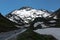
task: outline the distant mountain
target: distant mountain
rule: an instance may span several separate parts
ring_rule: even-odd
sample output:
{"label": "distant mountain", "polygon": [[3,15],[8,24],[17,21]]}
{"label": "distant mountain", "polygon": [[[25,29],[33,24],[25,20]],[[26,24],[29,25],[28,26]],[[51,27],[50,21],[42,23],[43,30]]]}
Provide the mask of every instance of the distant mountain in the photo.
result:
{"label": "distant mountain", "polygon": [[[60,9],[56,10],[58,11],[53,12],[47,11],[49,10],[41,9],[35,9],[31,7],[25,6],[27,7],[23,7],[19,9],[13,11],[7,14],[6,17],[7,18],[11,21],[21,25],[21,24],[24,25],[27,23],[31,25],[30,26],[32,25],[33,27],[36,26],[37,26],[37,24],[41,27],[45,28],[46,27],[56,27],[58,23],[60,26],[60,21],[58,19],[60,18],[59,13],[60,15]],[[41,21],[42,21],[42,22],[41,23]]]}
{"label": "distant mountain", "polygon": [[11,21],[5,17],[0,13],[0,32],[4,32],[13,30],[18,29],[15,25],[19,25]]}
{"label": "distant mountain", "polygon": [[50,15],[51,12],[49,12],[46,10],[40,9],[42,10],[32,8],[30,7],[22,7],[22,8],[15,10],[5,16],[8,18],[8,19],[14,22],[19,23],[19,24],[25,22],[23,23],[28,23],[32,21],[37,17],[44,17],[45,18]]}

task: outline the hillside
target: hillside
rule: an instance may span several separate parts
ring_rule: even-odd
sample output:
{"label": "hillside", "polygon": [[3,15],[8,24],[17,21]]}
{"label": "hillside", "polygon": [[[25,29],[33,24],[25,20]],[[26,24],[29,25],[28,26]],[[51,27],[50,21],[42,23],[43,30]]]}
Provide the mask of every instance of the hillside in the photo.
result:
{"label": "hillside", "polygon": [[9,20],[2,15],[0,13],[0,32],[3,32],[13,30],[18,28],[14,25],[18,25],[17,24]]}

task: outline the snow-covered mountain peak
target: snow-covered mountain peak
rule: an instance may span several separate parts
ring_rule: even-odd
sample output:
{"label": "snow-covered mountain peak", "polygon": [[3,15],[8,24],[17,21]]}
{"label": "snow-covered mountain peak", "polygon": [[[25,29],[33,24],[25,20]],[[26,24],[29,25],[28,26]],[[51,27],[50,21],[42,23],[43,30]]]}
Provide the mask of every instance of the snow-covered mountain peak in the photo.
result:
{"label": "snow-covered mountain peak", "polygon": [[[15,20],[16,23],[16,20],[20,20],[20,18],[25,21],[24,22],[29,23],[30,21],[33,21],[36,17],[44,17],[44,18],[50,15],[50,13],[45,10],[37,10],[37,9],[34,9],[30,7],[22,7],[21,9],[19,9],[12,12],[12,13],[9,14],[13,15],[8,18],[8,16],[7,17],[9,20],[14,21]],[[17,19],[15,20],[15,19]]]}

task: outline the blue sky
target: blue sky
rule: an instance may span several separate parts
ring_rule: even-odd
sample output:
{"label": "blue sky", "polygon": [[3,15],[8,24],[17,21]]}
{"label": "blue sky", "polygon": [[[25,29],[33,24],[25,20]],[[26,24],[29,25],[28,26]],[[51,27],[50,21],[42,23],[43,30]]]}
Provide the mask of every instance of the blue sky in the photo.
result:
{"label": "blue sky", "polygon": [[14,10],[14,9],[18,9],[24,6],[29,6],[33,8],[40,9],[53,10],[58,10],[56,9],[60,8],[60,0],[0,0],[0,12],[4,15],[5,15],[10,12]]}

